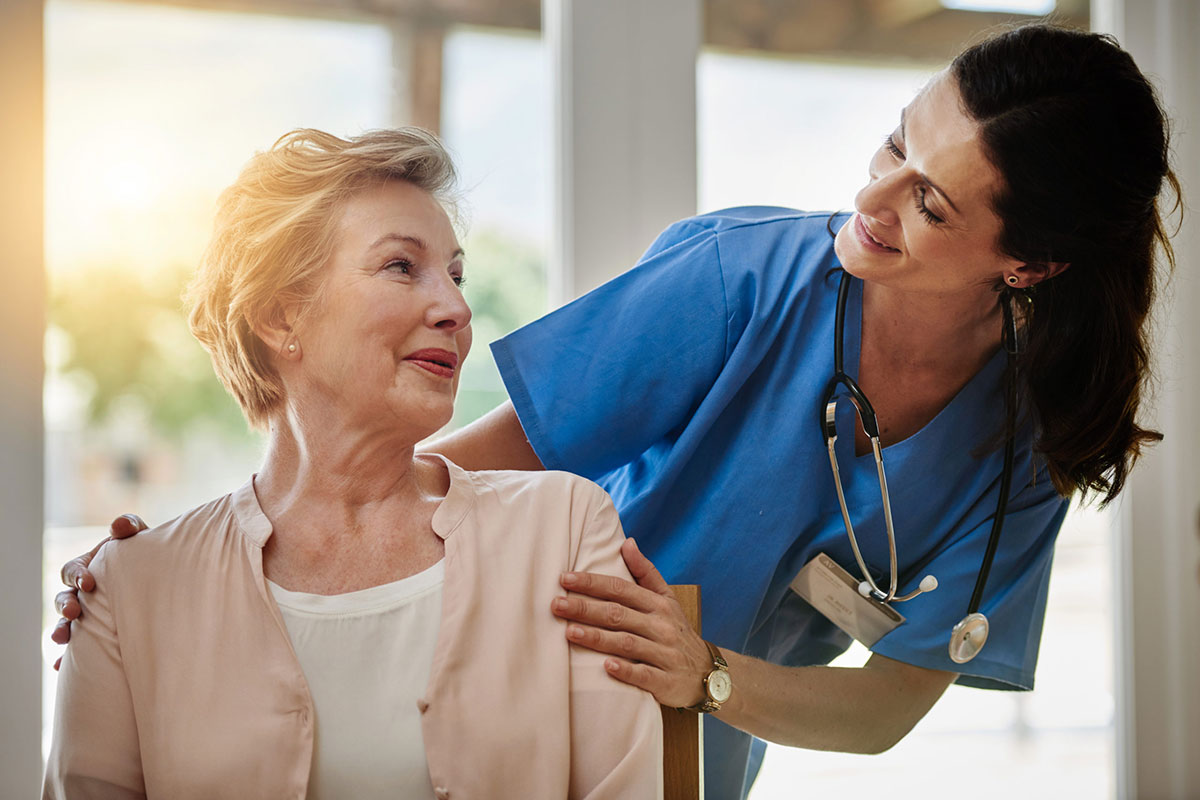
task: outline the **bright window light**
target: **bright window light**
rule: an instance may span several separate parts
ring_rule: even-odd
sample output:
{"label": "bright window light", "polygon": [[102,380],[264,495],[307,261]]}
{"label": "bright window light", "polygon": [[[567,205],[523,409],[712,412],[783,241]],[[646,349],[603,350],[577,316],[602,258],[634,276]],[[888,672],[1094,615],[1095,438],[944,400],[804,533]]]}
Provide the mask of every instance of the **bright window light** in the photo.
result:
{"label": "bright window light", "polygon": [[999,12],[1040,16],[1048,14],[1054,11],[1056,4],[1055,0],[942,0],[942,5],[947,8],[962,10]]}

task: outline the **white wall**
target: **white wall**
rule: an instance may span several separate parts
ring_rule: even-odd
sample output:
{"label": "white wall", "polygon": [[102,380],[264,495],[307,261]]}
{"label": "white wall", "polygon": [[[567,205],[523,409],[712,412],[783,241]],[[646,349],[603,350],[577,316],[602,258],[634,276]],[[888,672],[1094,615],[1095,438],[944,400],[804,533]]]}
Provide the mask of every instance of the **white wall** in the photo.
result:
{"label": "white wall", "polygon": [[43,9],[42,0],[1,0],[0,5],[0,180],[0,274],[4,280],[0,298],[0,457],[0,714],[0,798],[36,797],[41,771],[41,601],[43,444],[42,404],[44,307],[43,228]]}
{"label": "white wall", "polygon": [[656,236],[669,223],[696,213],[696,61],[700,43],[702,2],[692,0],[543,0],[543,32],[552,61],[551,70],[553,85],[555,243],[550,258],[550,300],[553,307],[591,289],[630,267]]}
{"label": "white wall", "polygon": [[[1122,503],[1118,553],[1118,794],[1126,798],[1200,798],[1200,579],[1200,315],[1195,310],[1200,307],[1200,221],[1191,210],[1174,242],[1179,267],[1166,286],[1165,302],[1157,321],[1155,353],[1159,385],[1150,422],[1165,434],[1165,440],[1150,450],[1133,473]],[[1200,208],[1200,69],[1200,51],[1194,46],[1200,30],[1200,5],[1188,0],[1093,0],[1094,27],[1114,33],[1159,87],[1173,122],[1174,164],[1192,207]]]}

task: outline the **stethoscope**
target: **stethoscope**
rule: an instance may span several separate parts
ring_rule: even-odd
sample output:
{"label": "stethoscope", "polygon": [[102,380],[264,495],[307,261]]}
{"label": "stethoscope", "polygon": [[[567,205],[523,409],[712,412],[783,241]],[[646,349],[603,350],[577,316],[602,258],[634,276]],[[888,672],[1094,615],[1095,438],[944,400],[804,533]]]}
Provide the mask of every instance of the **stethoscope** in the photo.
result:
{"label": "stethoscope", "polygon": [[[905,595],[898,595],[898,564],[895,535],[876,415],[870,402],[860,387],[844,370],[843,345],[846,308],[852,276],[843,270],[838,292],[835,325],[834,373],[826,390],[821,421],[822,430],[827,446],[842,516],[855,559],[864,578],[858,588],[859,594],[886,603],[907,601],[937,588],[937,579],[931,575],[923,577],[917,589]],[[877,584],[871,575],[860,552],[848,511],[835,452],[838,386],[846,390],[870,441],[878,474],[890,560],[890,580],[886,592]],[[1002,340],[1008,362],[1004,464],[997,506],[987,546],[966,615],[952,630],[949,646],[949,656],[955,663],[967,663],[981,651],[988,637],[989,624],[985,615],[978,610],[997,548],[1005,516],[1013,469],[1017,398],[1016,357],[1021,349],[1012,302],[1013,293],[1005,287],[1001,293],[1003,320]]]}

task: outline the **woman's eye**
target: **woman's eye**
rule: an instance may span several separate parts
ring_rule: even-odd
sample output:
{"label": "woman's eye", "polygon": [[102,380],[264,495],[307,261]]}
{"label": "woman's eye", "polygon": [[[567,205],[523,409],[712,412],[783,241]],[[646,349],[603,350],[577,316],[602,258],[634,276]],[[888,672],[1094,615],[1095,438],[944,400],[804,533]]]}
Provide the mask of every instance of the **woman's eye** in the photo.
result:
{"label": "woman's eye", "polygon": [[891,155],[899,160],[905,160],[905,155],[899,148],[896,143],[893,134],[889,134],[885,138],[883,143],[885,148]]}
{"label": "woman's eye", "polygon": [[929,209],[925,204],[925,200],[927,192],[923,187],[917,187],[914,194],[916,209],[926,222],[934,226],[942,224],[944,220]]}
{"label": "woman's eye", "polygon": [[402,274],[409,274],[413,266],[412,262],[406,259],[396,259],[386,264],[385,269],[398,272]]}
{"label": "woman's eye", "polygon": [[461,275],[454,275],[452,277],[457,287],[461,289],[465,286],[467,282],[465,277]]}

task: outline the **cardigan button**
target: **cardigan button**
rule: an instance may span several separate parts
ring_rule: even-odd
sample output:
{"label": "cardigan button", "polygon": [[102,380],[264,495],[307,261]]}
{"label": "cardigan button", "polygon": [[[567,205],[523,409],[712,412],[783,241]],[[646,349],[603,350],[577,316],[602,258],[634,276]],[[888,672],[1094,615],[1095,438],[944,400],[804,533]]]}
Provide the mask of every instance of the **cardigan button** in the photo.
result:
{"label": "cardigan button", "polygon": [[449,800],[450,796],[450,792],[447,788],[438,786],[434,788],[434,793],[437,800]]}
{"label": "cardigan button", "polygon": [[417,705],[418,711],[422,714],[426,713],[430,705],[428,701],[423,698],[417,699]]}

